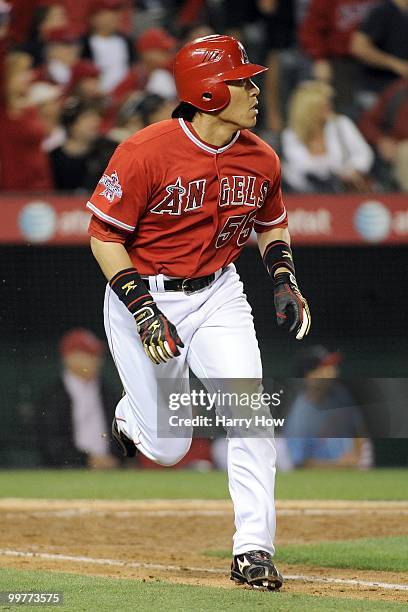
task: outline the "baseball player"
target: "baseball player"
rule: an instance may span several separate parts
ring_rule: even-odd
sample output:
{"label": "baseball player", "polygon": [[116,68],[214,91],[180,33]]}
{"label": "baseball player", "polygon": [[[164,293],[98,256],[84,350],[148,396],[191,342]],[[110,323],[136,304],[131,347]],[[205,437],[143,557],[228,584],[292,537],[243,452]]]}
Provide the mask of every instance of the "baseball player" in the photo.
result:
{"label": "baseball player", "polygon": [[[134,456],[137,450],[161,465],[174,465],[188,452],[193,428],[186,428],[183,436],[159,435],[158,427],[170,409],[158,383],[162,380],[173,380],[175,392],[187,387],[189,367],[206,386],[231,384],[231,379],[251,381],[255,391],[262,381],[261,359],[250,309],[234,264],[254,227],[262,257],[271,279],[278,325],[283,325],[300,340],[308,333],[310,326],[309,308],[296,283],[285,209],[282,199],[279,158],[267,144],[249,131],[256,125],[259,89],[250,78],[266,70],[263,66],[251,64],[241,43],[230,36],[211,35],[188,43],[177,54],[174,72],[180,102],[170,119],[148,126],[119,145],[87,205],[93,216],[89,227],[92,251],[107,280],[104,307],[105,327],[110,349],[125,390],[117,407],[111,431],[126,456]],[[282,586],[282,576],[273,564],[275,524],[274,492],[275,450],[273,435],[261,437],[229,436],[228,461],[229,487],[234,506],[236,531],[234,536],[231,579],[261,589],[276,590]],[[179,416],[191,416],[191,406],[180,406]]]}

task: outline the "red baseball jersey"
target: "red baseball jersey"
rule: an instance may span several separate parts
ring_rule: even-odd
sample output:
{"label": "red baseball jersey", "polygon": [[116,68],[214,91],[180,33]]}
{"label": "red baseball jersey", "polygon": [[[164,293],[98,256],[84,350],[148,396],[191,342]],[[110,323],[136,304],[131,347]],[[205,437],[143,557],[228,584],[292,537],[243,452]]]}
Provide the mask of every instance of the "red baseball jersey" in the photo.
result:
{"label": "red baseball jersey", "polygon": [[[238,131],[229,144],[219,148],[207,144],[200,139],[189,122],[179,118],[156,123],[136,133],[117,148],[87,205],[95,217],[129,235],[124,244],[136,269],[143,275],[162,274],[173,277],[198,277],[212,273],[237,259],[253,228],[259,233],[278,227],[287,227],[287,217],[281,194],[280,165],[278,156],[267,144],[248,130]],[[111,232],[103,230],[104,224],[91,220],[89,233],[99,239],[109,241]]]}

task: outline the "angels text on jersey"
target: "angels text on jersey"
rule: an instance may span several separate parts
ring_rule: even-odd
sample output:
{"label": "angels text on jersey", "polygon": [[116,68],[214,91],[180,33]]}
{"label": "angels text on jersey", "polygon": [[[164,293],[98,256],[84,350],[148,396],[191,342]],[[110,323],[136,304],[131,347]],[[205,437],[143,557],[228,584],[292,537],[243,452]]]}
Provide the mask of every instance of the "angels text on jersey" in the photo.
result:
{"label": "angels text on jersey", "polygon": [[[253,208],[260,208],[264,203],[269,187],[269,180],[263,180],[259,183],[255,176],[247,176],[240,175],[236,176],[221,177],[220,182],[218,201],[219,207],[236,206],[247,206]],[[156,214],[180,215],[184,212],[190,212],[202,207],[204,203],[207,179],[201,179],[189,181],[184,186],[180,176],[174,183],[166,186],[166,194],[163,199],[152,208],[149,212]]]}

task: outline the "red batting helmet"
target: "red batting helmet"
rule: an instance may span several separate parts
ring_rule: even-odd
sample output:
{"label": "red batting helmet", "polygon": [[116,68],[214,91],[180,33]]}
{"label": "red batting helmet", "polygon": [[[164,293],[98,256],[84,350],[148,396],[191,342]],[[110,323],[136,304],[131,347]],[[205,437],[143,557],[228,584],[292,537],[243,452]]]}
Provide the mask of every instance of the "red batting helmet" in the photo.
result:
{"label": "red batting helmet", "polygon": [[250,63],[246,52],[242,44],[233,37],[225,35],[212,35],[200,38],[188,43],[179,51],[175,59],[174,72],[178,96],[181,101],[187,102],[204,111],[215,111],[220,110],[227,106],[230,100],[230,93],[225,81],[244,79],[249,78],[268,69],[263,66]]}

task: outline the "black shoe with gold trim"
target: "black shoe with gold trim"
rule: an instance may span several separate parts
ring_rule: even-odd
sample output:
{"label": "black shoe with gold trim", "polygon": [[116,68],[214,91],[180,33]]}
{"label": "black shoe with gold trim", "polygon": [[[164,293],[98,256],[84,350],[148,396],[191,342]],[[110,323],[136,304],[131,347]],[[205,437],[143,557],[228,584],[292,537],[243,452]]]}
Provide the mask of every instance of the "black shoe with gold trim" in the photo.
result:
{"label": "black shoe with gold trim", "polygon": [[272,557],[268,552],[261,550],[256,550],[243,553],[244,554],[234,556],[231,567],[231,580],[241,584],[246,584],[255,589],[275,591],[280,589],[283,583],[283,577],[277,569],[272,561]]}
{"label": "black shoe with gold trim", "polygon": [[134,457],[138,451],[134,442],[130,439],[123,433],[119,431],[117,423],[116,417],[114,417],[112,423],[112,436],[114,440],[120,449],[122,453],[125,457]]}

